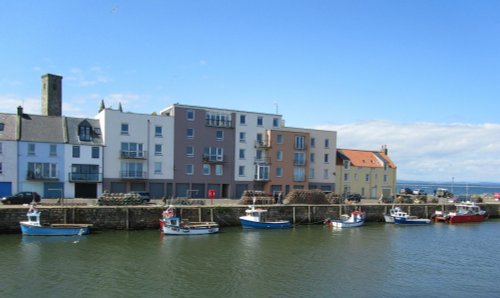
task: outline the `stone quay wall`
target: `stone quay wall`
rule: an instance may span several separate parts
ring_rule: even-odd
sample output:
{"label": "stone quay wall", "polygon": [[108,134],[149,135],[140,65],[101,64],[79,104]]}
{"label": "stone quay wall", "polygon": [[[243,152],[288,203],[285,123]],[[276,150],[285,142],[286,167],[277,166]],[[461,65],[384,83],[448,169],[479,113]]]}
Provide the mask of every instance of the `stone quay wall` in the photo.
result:
{"label": "stone quay wall", "polygon": [[[149,205],[145,206],[37,206],[42,213],[41,218],[42,224],[57,223],[82,223],[93,224],[93,230],[126,230],[159,229],[159,220],[165,207],[158,205]],[[310,224],[320,224],[327,218],[338,218],[340,214],[346,214],[358,209],[367,213],[367,222],[378,222],[383,221],[383,215],[393,206],[389,204],[358,205],[354,204],[343,204],[339,205],[261,205],[257,206],[268,210],[267,219],[288,219],[295,225]],[[234,226],[239,226],[239,216],[244,215],[247,206],[240,205],[220,206],[183,206],[176,206],[177,215],[194,222],[216,221],[221,227]],[[0,233],[20,233],[19,221],[26,220],[27,206],[1,206],[0,211]],[[435,210],[454,210],[454,204],[399,204],[403,209],[411,214],[419,217],[430,218]],[[491,218],[500,218],[500,204],[496,203],[478,204],[488,212]]]}

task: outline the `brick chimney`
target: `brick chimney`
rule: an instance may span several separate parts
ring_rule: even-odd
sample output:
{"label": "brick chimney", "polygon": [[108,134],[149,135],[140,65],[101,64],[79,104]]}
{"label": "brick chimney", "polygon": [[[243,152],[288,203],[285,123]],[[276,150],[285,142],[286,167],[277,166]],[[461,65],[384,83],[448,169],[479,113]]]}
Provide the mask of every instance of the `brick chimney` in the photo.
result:
{"label": "brick chimney", "polygon": [[42,75],[42,107],[41,114],[45,116],[62,116],[62,76],[55,75],[51,74]]}

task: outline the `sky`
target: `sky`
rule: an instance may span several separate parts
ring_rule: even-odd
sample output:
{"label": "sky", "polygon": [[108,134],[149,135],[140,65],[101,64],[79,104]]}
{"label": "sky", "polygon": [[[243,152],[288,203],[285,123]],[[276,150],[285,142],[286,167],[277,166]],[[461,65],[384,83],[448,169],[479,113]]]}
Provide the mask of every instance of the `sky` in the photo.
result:
{"label": "sky", "polygon": [[63,76],[63,115],[94,118],[103,99],[106,106],[116,108],[121,103],[124,111],[143,113],[157,112],[175,103],[257,112],[282,114],[287,126],[335,130],[338,134],[337,147],[375,151],[387,144],[390,156],[398,167],[398,179],[443,182],[451,181],[500,182],[500,1],[492,0],[302,0],[217,0],[107,1],[103,0],[45,1],[5,0],[0,10],[0,112],[15,113],[17,106],[22,105],[27,113],[40,114],[41,75],[49,73]]}

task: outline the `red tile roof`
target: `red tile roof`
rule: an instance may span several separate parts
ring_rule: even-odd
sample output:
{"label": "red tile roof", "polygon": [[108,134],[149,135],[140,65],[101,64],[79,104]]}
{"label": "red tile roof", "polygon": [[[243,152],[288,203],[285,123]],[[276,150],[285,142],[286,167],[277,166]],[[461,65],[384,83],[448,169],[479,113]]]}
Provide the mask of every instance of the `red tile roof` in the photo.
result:
{"label": "red tile roof", "polygon": [[338,149],[338,152],[347,157],[351,162],[351,166],[364,167],[377,168],[384,167],[384,159],[387,163],[390,168],[396,168],[395,164],[392,161],[384,152],[376,151],[355,150],[351,149]]}

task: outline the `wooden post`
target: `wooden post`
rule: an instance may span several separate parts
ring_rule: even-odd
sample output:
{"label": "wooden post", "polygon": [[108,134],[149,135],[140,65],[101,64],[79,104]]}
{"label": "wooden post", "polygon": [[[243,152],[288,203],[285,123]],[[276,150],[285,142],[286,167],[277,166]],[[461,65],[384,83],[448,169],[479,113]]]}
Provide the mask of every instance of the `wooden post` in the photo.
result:
{"label": "wooden post", "polygon": [[293,206],[293,221],[294,225],[296,221],[295,215],[296,217],[296,213],[295,206]]}
{"label": "wooden post", "polygon": [[311,223],[311,207],[309,204],[308,209],[308,222]]}
{"label": "wooden post", "polygon": [[214,221],[213,218],[213,208],[211,208],[210,211],[210,221],[213,222]]}
{"label": "wooden post", "polygon": [[198,208],[198,222],[201,222],[202,221],[201,217],[202,218],[201,212],[201,208]]}
{"label": "wooden post", "polygon": [[129,230],[130,227],[129,222],[129,209],[130,208],[126,207],[126,230]]}

